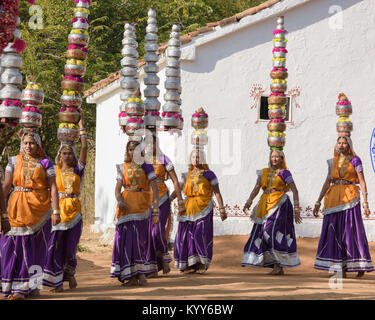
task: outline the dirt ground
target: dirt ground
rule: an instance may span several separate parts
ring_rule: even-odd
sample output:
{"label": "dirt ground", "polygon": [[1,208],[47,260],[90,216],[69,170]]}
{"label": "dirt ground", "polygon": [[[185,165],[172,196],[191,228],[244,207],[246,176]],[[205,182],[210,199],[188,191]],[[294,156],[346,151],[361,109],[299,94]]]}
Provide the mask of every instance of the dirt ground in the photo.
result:
{"label": "dirt ground", "polygon": [[[52,294],[46,289],[41,290],[41,299],[72,299],[76,300],[115,299],[146,299],[150,300],[161,299],[195,300],[216,299],[278,299],[282,300],[307,299],[311,300],[320,299],[375,299],[375,272],[367,273],[360,279],[356,279],[354,273],[349,273],[347,278],[343,280],[341,289],[330,289],[329,282],[331,275],[326,272],[313,269],[314,260],[319,239],[313,238],[299,238],[297,244],[301,262],[301,266],[291,269],[285,269],[286,273],[284,276],[272,276],[267,274],[271,269],[260,269],[240,266],[244,245],[247,240],[247,236],[227,236],[215,237],[213,261],[206,274],[202,275],[195,274],[183,275],[173,267],[168,275],[148,280],[148,286],[127,288],[121,286],[119,281],[109,277],[112,251],[112,247],[99,245],[98,240],[100,235],[92,233],[85,227],[80,245],[89,250],[78,253],[78,266],[76,278],[79,286],[74,290],[70,290],[67,283],[64,283],[65,292]],[[371,256],[375,258],[375,242],[369,244]]]}

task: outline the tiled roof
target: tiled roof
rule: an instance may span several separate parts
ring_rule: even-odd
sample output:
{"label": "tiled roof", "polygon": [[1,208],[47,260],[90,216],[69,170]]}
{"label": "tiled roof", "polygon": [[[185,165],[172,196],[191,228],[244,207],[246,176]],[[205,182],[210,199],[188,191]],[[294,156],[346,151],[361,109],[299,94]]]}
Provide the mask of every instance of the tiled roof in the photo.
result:
{"label": "tiled roof", "polygon": [[[191,42],[192,38],[207,32],[213,31],[215,27],[219,26],[221,27],[238,22],[243,18],[247,16],[255,14],[283,0],[268,0],[257,6],[248,9],[242,12],[238,13],[231,17],[225,18],[219,21],[207,23],[206,26],[198,28],[198,29],[182,36],[181,37],[181,44],[185,44]],[[94,85],[83,94],[85,98],[91,95],[97,91],[107,86],[113,82],[121,78],[121,70],[111,74],[108,77],[93,84]],[[157,54],[162,54],[167,50],[168,44],[163,42],[159,47]],[[143,59],[138,61],[138,68],[145,66],[145,62]]]}

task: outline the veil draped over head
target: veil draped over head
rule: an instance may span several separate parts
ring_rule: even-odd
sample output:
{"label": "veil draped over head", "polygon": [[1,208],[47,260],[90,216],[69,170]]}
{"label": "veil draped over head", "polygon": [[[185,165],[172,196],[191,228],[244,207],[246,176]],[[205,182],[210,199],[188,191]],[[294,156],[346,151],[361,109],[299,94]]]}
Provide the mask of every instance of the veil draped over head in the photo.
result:
{"label": "veil draped over head", "polygon": [[[356,155],[353,148],[353,144],[351,138],[348,136],[342,136],[337,139],[337,141],[341,138],[347,139],[346,140],[350,148],[349,153],[349,154],[353,156],[353,157],[356,156]],[[334,157],[338,157],[339,153],[338,147],[336,142],[334,149]]]}
{"label": "veil draped over head", "polygon": [[40,135],[34,132],[22,132],[20,147],[20,152],[23,156],[25,153],[23,146],[24,137],[29,136],[33,137],[36,142],[38,146],[38,150],[37,152],[39,157],[47,158],[47,156],[45,152],[42,147],[41,142],[41,140]]}
{"label": "veil draped over head", "polygon": [[74,143],[72,142],[73,143],[66,142],[62,142],[60,146],[56,157],[55,160],[55,164],[58,165],[59,165],[59,163],[61,155],[61,151],[65,148],[70,148],[72,151],[74,155],[74,157],[77,163],[78,160]]}
{"label": "veil draped over head", "polygon": [[269,159],[269,163],[268,165],[270,169],[271,167],[271,156],[273,151],[274,153],[274,151],[278,152],[280,156],[281,156],[283,160],[282,161],[282,166],[281,164],[282,169],[287,169],[285,158],[285,155],[283,151],[281,150],[277,150],[278,149],[274,150],[271,150],[270,152]]}

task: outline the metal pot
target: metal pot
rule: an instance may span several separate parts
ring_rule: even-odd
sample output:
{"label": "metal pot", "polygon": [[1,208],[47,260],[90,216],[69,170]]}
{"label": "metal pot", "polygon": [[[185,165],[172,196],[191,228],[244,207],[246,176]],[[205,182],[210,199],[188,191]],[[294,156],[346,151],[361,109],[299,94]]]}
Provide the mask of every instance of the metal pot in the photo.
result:
{"label": "metal pot", "polygon": [[23,62],[21,57],[17,54],[3,54],[1,58],[1,67],[6,68],[13,68],[18,69],[22,68]]}
{"label": "metal pot", "polygon": [[122,56],[128,56],[134,58],[138,58],[138,53],[137,49],[130,47],[125,46],[121,51]]}
{"label": "metal pot", "polygon": [[164,100],[167,101],[178,101],[180,98],[180,94],[178,92],[174,91],[167,91],[164,95]]}
{"label": "metal pot", "polygon": [[173,24],[172,27],[172,32],[180,32],[180,28],[179,24]]}
{"label": "metal pot", "polygon": [[285,39],[286,37],[286,33],[284,32],[280,32],[282,33],[278,33],[274,35],[274,39],[275,38]]}
{"label": "metal pot", "polygon": [[156,25],[157,23],[156,16],[157,15],[153,16],[148,15],[147,25],[148,24],[152,24]]}
{"label": "metal pot", "polygon": [[173,47],[179,47],[181,46],[181,42],[180,39],[176,38],[171,38],[170,40],[169,38],[168,45],[168,46]]}
{"label": "metal pot", "polygon": [[286,129],[286,124],[283,122],[269,122],[267,126],[268,130],[269,131],[273,131],[284,132]]}
{"label": "metal pot", "polygon": [[39,105],[43,103],[44,99],[44,95],[42,91],[38,90],[30,89],[28,89],[27,88],[22,91],[22,102],[27,103]]}
{"label": "metal pot", "polygon": [[124,67],[123,69],[122,67],[121,73],[123,77],[138,77],[138,72],[136,68],[128,67]]}
{"label": "metal pot", "polygon": [[275,51],[273,54],[273,57],[277,57],[284,58],[286,57],[286,52],[279,51]]}
{"label": "metal pot", "polygon": [[90,6],[88,1],[84,2],[80,0],[79,0],[77,4],[76,2],[76,7],[79,8],[84,8],[88,9],[89,7]]}
{"label": "metal pot", "polygon": [[158,123],[162,121],[160,117],[161,116],[154,116],[149,113],[148,115],[143,117],[144,123],[146,128],[152,128],[156,127]]}
{"label": "metal pot", "polygon": [[8,99],[15,100],[21,100],[22,92],[15,86],[10,84],[6,84],[0,91],[0,100]]}
{"label": "metal pot", "polygon": [[341,116],[348,116],[352,114],[352,107],[349,103],[349,105],[342,105],[336,104],[336,115]]}
{"label": "metal pot", "polygon": [[147,62],[152,62],[156,63],[158,61],[159,57],[158,55],[154,53],[149,52],[144,56],[144,60]]}
{"label": "metal pot", "polygon": [[59,112],[58,116],[60,122],[64,122],[73,123],[77,124],[80,120],[81,116],[79,112],[76,111],[70,112],[66,110],[67,111]]}
{"label": "metal pot", "polygon": [[69,106],[80,107],[82,103],[82,99],[81,96],[77,95],[72,96],[70,95],[62,95],[60,99],[62,105],[67,106]]}
{"label": "metal pot", "polygon": [[123,34],[124,38],[129,38],[136,39],[136,35],[134,31],[130,29],[125,29],[124,33]]}
{"label": "metal pot", "polygon": [[171,101],[167,101],[163,106],[163,111],[166,112],[173,112],[177,113],[181,111],[180,106],[180,105],[176,103]]}
{"label": "metal pot", "polygon": [[[144,123],[140,123],[136,122],[134,123],[127,123],[126,126],[126,134],[131,135],[133,135],[137,133],[137,131],[142,130],[144,130],[145,126]],[[138,133],[140,133],[139,131]]]}
{"label": "metal pot", "polygon": [[281,136],[273,137],[275,136],[271,136],[269,137],[268,138],[268,145],[271,147],[284,147],[285,145],[285,137],[279,137]]}
{"label": "metal pot", "polygon": [[147,25],[146,29],[146,33],[152,33],[156,34],[158,31],[158,29],[156,25],[154,24],[151,24]]}
{"label": "metal pot", "polygon": [[147,33],[145,37],[145,40],[148,41],[153,42],[157,42],[158,38],[158,35],[155,33],[156,34],[152,33]]}
{"label": "metal pot", "polygon": [[29,127],[41,127],[42,115],[36,112],[22,111],[21,117],[19,121],[19,125],[20,124],[24,127],[28,128]]}
{"label": "metal pot", "polygon": [[181,74],[181,73],[180,69],[170,68],[172,67],[167,67],[166,70],[166,75],[167,77],[171,77],[180,78]]}
{"label": "metal pot", "polygon": [[275,42],[274,43],[274,47],[281,48],[285,48],[287,43],[283,41],[279,42],[279,41]]}
{"label": "metal pot", "polygon": [[175,128],[177,128],[179,120],[177,117],[177,119],[173,117],[173,115],[170,117],[163,117],[162,120],[162,125],[166,127]]}
{"label": "metal pot", "polygon": [[137,59],[132,57],[123,57],[125,58],[121,59],[121,66],[124,67],[130,67],[137,68],[138,64]]}
{"label": "metal pot", "polygon": [[135,49],[139,46],[138,45],[137,41],[131,38],[130,38],[127,37],[122,40],[122,45],[124,46],[128,46]]}
{"label": "metal pot", "polygon": [[168,47],[167,50],[167,56],[170,57],[174,57],[179,58],[181,55],[181,50],[179,48],[173,47]]}
{"label": "metal pot", "polygon": [[64,67],[64,71],[66,75],[73,75],[84,76],[86,70],[85,66],[70,64],[66,64]]}
{"label": "metal pot", "polygon": [[270,119],[285,119],[286,115],[286,111],[284,109],[278,108],[280,109],[269,109],[268,111],[268,115]]}
{"label": "metal pot", "polygon": [[61,84],[63,90],[73,91],[80,92],[84,91],[84,84],[83,82],[79,82],[71,80],[63,80]]}
{"label": "metal pot", "polygon": [[22,112],[22,108],[18,107],[10,106],[7,107],[2,105],[0,107],[0,118],[12,118],[17,119],[21,118]]}
{"label": "metal pot", "polygon": [[172,31],[170,34],[170,38],[172,38],[179,39],[180,37],[180,36],[179,32]]}
{"label": "metal pot", "polygon": [[15,49],[13,48],[12,47],[14,43],[13,42],[9,42],[5,48],[3,50],[3,54],[13,53],[17,53]]}
{"label": "metal pot", "polygon": [[129,102],[128,102],[125,107],[125,111],[128,116],[133,117],[141,117],[144,115],[145,111],[145,107],[143,103]]}
{"label": "metal pot", "polygon": [[85,46],[87,46],[89,42],[89,36],[88,36],[84,34],[69,34],[68,37],[68,42],[71,44],[75,44]]}
{"label": "metal pot", "polygon": [[195,129],[204,129],[208,127],[208,118],[203,117],[199,116],[200,117],[192,117],[191,122],[191,126]]}
{"label": "metal pot", "polygon": [[155,97],[155,98],[159,97],[160,91],[160,90],[155,87],[148,87],[144,89],[144,96],[149,97]]}
{"label": "metal pot", "polygon": [[165,88],[168,90],[176,90],[180,88],[181,86],[181,82],[180,78],[176,78],[170,77],[165,81]]}
{"label": "metal pot", "polygon": [[124,78],[120,81],[120,85],[122,89],[134,89],[134,90],[138,87],[138,83],[136,79],[132,78]]}
{"label": "metal pot", "polygon": [[268,99],[268,104],[273,105],[286,105],[287,101],[287,97],[283,96],[269,96]]}
{"label": "metal pot", "polygon": [[286,71],[282,71],[276,70],[278,71],[271,71],[270,75],[272,79],[282,79],[284,80],[288,77],[288,73]]}
{"label": "metal pot", "polygon": [[22,74],[17,70],[19,69],[11,68],[6,68],[1,75],[1,82],[4,84],[22,85]]}
{"label": "metal pot", "polygon": [[159,66],[158,68],[157,64],[153,63],[150,63],[146,65],[145,64],[144,69],[145,73],[155,73],[155,74],[159,72]]}
{"label": "metal pot", "polygon": [[166,62],[166,67],[177,68],[175,69],[180,68],[180,60],[175,58],[169,57],[167,57]]}
{"label": "metal pot", "polygon": [[154,52],[158,50],[158,45],[157,43],[147,42],[144,47],[146,52]]}
{"label": "metal pot", "polygon": [[79,130],[75,129],[67,128],[58,128],[57,131],[57,137],[59,141],[63,142],[68,141],[77,142],[79,139]]}
{"label": "metal pot", "polygon": [[134,91],[133,89],[123,89],[121,93],[120,94],[120,99],[122,102],[123,100],[126,105],[128,98],[132,96]]}
{"label": "metal pot", "polygon": [[88,53],[83,51],[79,49],[69,49],[68,51],[67,49],[66,56],[68,59],[71,59],[86,60],[87,56]]}
{"label": "metal pot", "polygon": [[88,18],[88,14],[83,12],[78,11],[74,13],[74,17],[87,19]]}
{"label": "metal pot", "polygon": [[148,73],[144,78],[144,84],[147,85],[159,85],[160,81],[159,77],[155,74],[151,73],[152,74]]}
{"label": "metal pot", "polygon": [[276,60],[274,61],[273,62],[273,67],[285,67],[286,65],[286,61],[280,61]]}
{"label": "metal pot", "polygon": [[90,25],[86,22],[82,22],[79,20],[77,21],[72,24],[72,28],[75,29],[77,29],[88,30],[89,26]]}
{"label": "metal pot", "polygon": [[134,32],[136,30],[134,25],[128,22],[126,24],[125,22],[124,28],[125,30],[129,30]]}
{"label": "metal pot", "polygon": [[353,129],[353,125],[351,121],[347,122],[337,122],[336,125],[337,132],[351,132]]}
{"label": "metal pot", "polygon": [[128,121],[129,117],[119,117],[119,125],[122,126],[126,126],[127,122],[127,119]]}
{"label": "metal pot", "polygon": [[157,98],[153,97],[147,97],[145,100],[145,107],[146,111],[159,111],[160,109],[161,104]]}
{"label": "metal pot", "polygon": [[285,92],[287,89],[287,84],[278,83],[274,83],[270,85],[270,86],[272,92],[276,91],[277,92]]}

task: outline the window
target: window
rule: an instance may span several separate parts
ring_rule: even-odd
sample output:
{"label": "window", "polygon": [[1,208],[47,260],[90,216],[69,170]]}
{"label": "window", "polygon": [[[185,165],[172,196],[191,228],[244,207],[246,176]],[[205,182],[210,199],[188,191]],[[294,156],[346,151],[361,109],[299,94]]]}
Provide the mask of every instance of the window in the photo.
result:
{"label": "window", "polygon": [[[261,96],[260,99],[259,118],[259,120],[267,121],[269,120],[268,111],[268,96]],[[286,108],[286,114],[285,121],[287,122],[291,121],[290,118],[290,98],[288,95],[287,99]]]}

